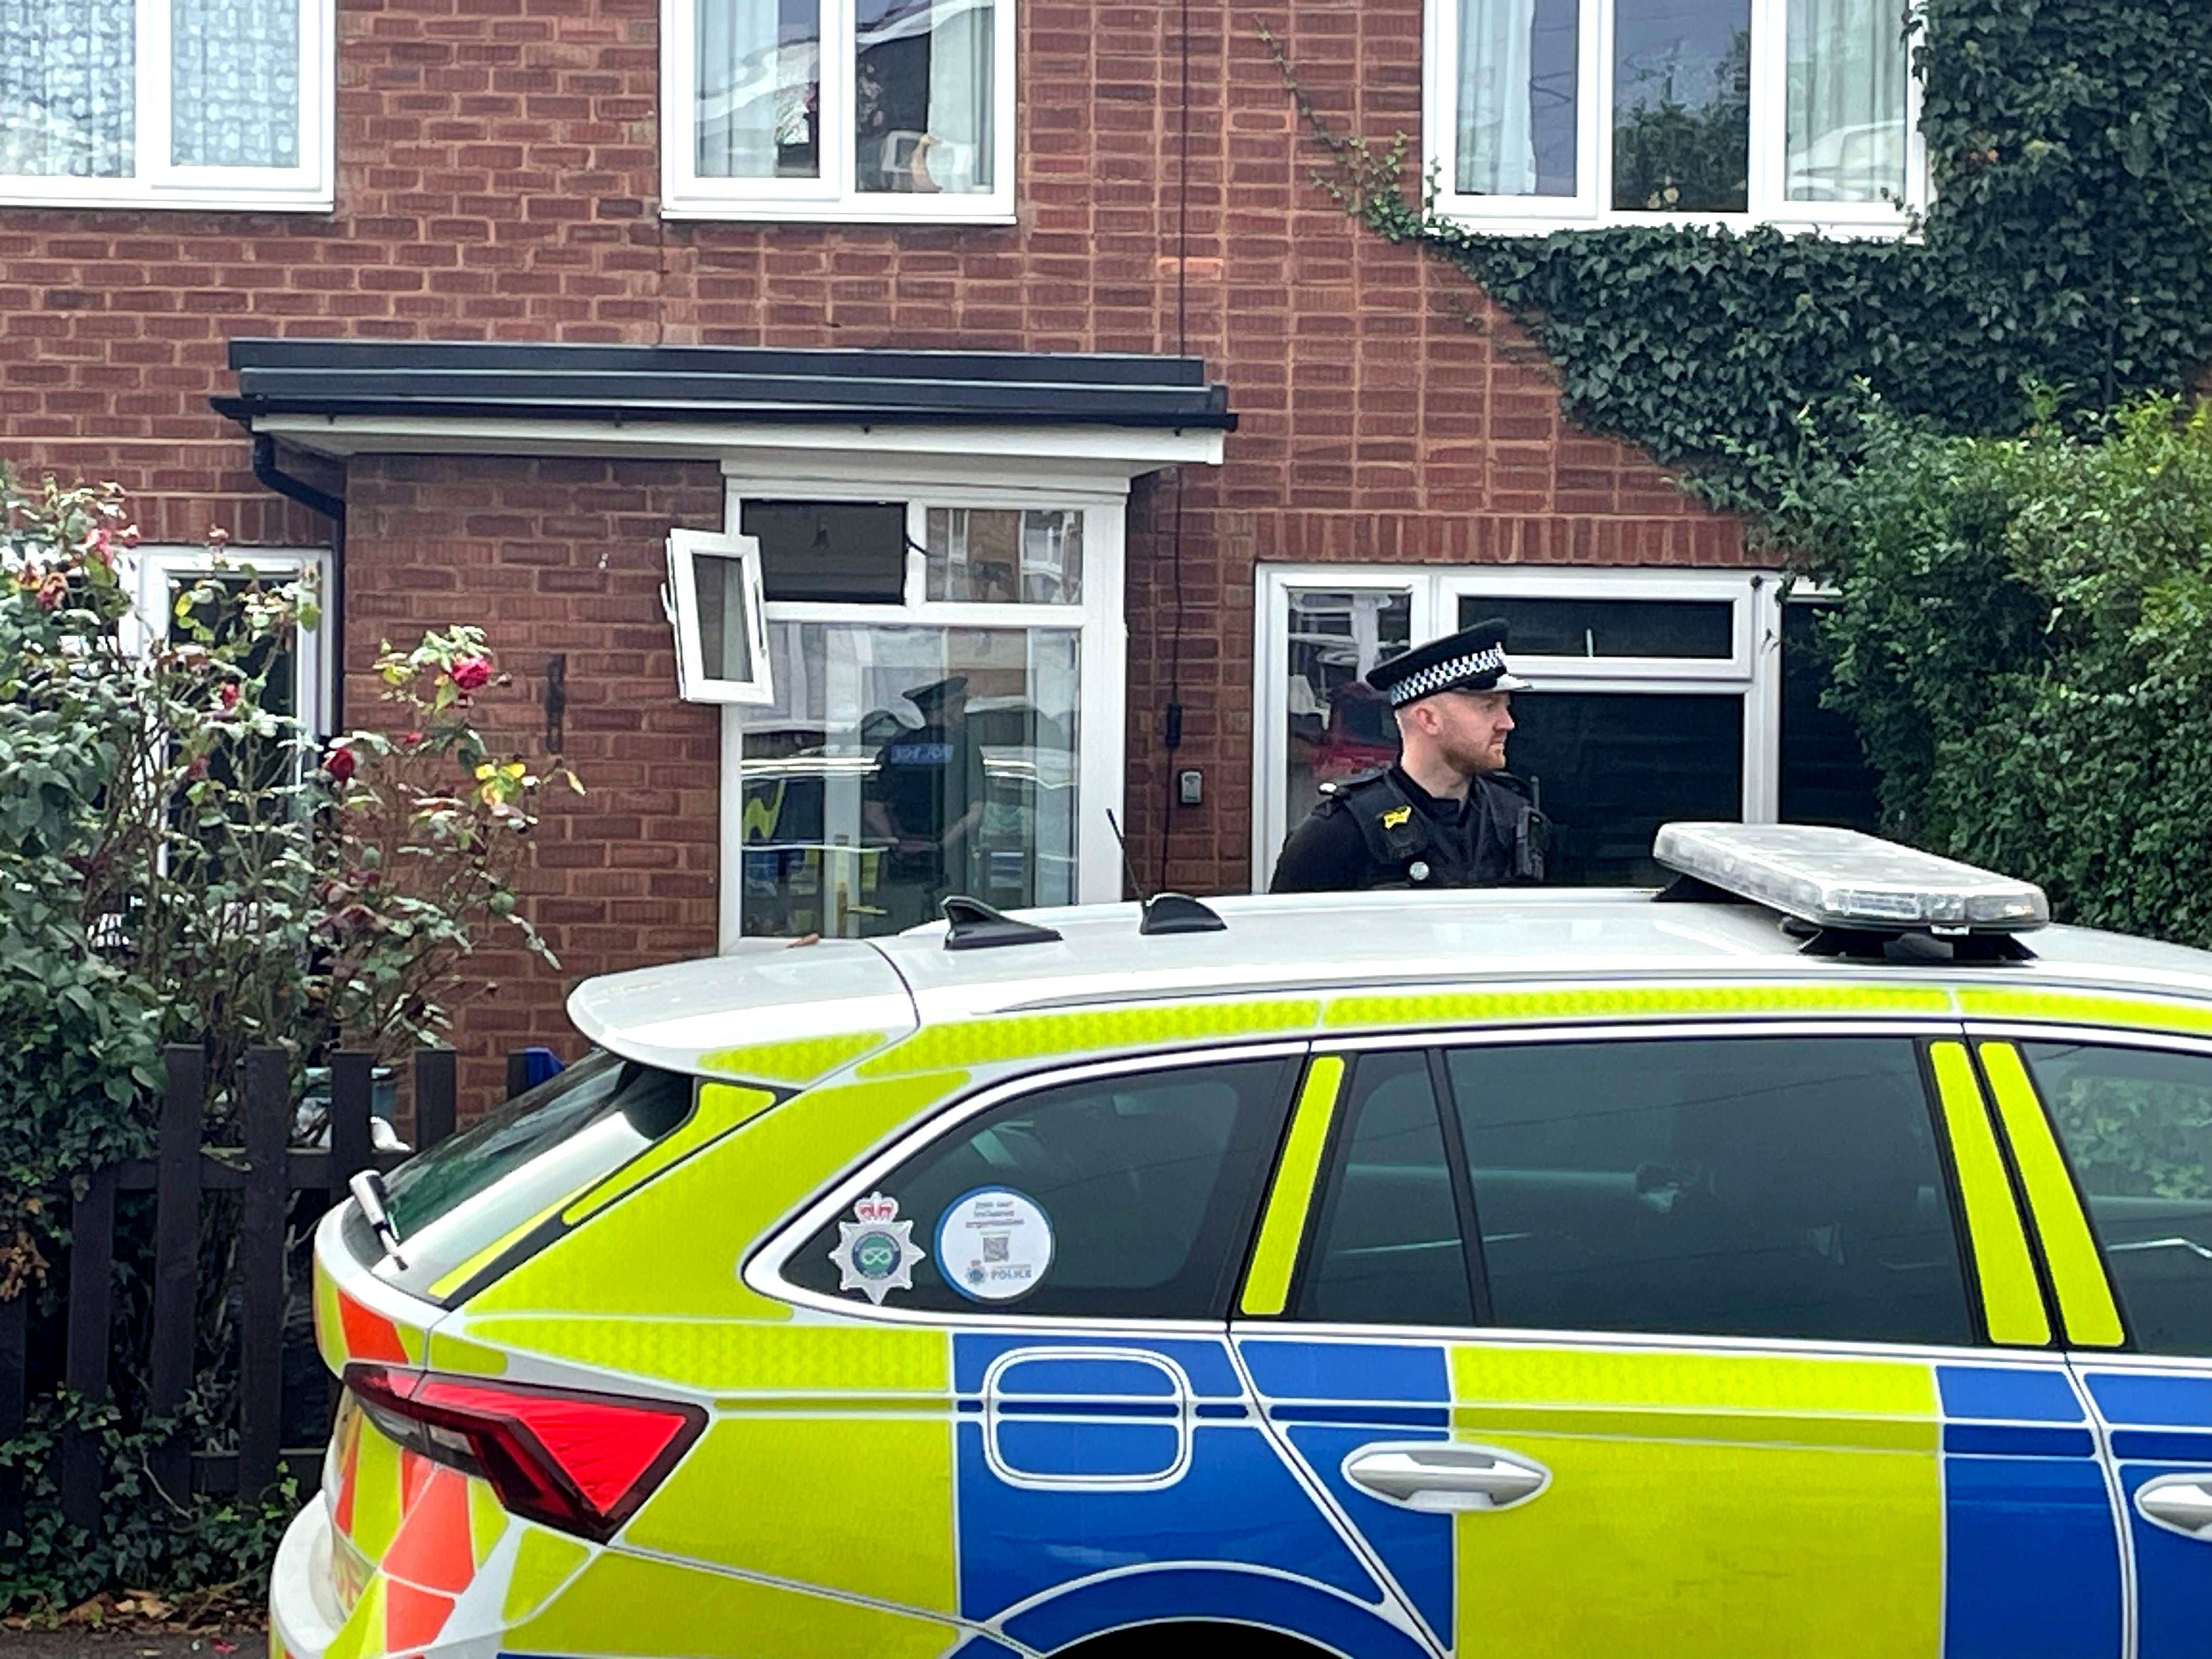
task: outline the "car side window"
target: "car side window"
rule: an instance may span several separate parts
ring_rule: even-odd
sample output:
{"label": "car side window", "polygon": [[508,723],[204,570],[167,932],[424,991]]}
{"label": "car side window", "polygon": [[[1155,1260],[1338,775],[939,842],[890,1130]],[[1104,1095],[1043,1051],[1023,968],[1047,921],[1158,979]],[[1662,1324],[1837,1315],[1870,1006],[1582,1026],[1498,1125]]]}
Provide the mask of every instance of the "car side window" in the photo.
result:
{"label": "car side window", "polygon": [[1975,1340],[1966,1278],[1918,1051],[1906,1037],[1668,1038],[1497,1045],[1454,1050],[1447,1064],[1469,1167],[1486,1282],[1495,1324],[1516,1328],[1955,1345]]}
{"label": "car side window", "polygon": [[1364,1053],[1354,1059],[1305,1273],[1293,1302],[1296,1316],[1310,1320],[1360,1323],[1466,1325],[1474,1319],[1465,1253],[1438,1106],[1425,1050]]}
{"label": "car side window", "polygon": [[[1224,1318],[1279,1140],[1297,1062],[1286,1058],[1212,1063],[1089,1079],[1042,1089],[969,1118],[883,1179],[799,1249],[781,1270],[792,1284],[850,1302],[947,1312],[1167,1319]],[[877,1196],[896,1206],[895,1216],[866,1202]]]}
{"label": "car side window", "polygon": [[2137,1348],[2154,1354],[2212,1356],[2212,1056],[2112,1045],[2022,1042],[2018,1046],[2071,1161]]}

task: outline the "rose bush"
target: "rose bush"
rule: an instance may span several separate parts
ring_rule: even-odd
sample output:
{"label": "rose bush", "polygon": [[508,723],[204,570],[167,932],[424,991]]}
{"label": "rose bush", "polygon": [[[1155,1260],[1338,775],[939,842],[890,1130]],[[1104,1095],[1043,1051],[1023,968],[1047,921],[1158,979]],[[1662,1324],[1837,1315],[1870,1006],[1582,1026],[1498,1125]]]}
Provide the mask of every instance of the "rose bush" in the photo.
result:
{"label": "rose bush", "polygon": [[[280,711],[295,631],[318,620],[309,586],[257,578],[248,552],[172,592],[166,618],[139,617],[129,562],[137,537],[115,487],[23,486],[0,473],[0,1297],[29,1297],[33,1357],[57,1344],[62,1305],[52,1277],[72,1200],[92,1169],[149,1151],[163,1043],[199,1043],[208,1056],[210,1141],[234,1138],[238,1063],[248,1048],[281,1048],[298,1075],[344,1046],[392,1058],[445,1030],[454,1000],[473,988],[465,962],[481,932],[512,928],[544,956],[514,887],[545,776],[575,782],[556,763],[541,774],[485,737],[483,700],[507,686],[479,629],[460,626],[378,657],[386,726],[322,739]],[[77,1599],[127,1572],[130,1583],[174,1589],[222,1561],[259,1571],[270,1510],[252,1501],[230,1504],[230,1545],[210,1546],[210,1501],[148,1488],[142,1354],[117,1349],[114,1401],[99,1408],[49,1393],[33,1402],[33,1430],[0,1451],[27,1479],[27,1534],[0,1538],[0,1607]],[[210,1193],[205,1208],[192,1431],[217,1448],[228,1432],[231,1194]],[[71,1533],[41,1493],[53,1425],[91,1412],[112,1455],[110,1527],[101,1540]],[[127,1200],[118,1211],[118,1333],[144,1332],[151,1211]]]}

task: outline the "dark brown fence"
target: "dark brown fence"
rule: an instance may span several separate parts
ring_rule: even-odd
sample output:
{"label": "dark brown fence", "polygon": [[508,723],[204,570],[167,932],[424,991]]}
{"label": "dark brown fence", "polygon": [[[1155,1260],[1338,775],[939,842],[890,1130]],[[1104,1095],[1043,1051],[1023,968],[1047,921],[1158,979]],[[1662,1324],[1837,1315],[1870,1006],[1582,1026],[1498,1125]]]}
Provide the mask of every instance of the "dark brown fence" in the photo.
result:
{"label": "dark brown fence", "polygon": [[[149,1470],[164,1491],[263,1491],[276,1478],[283,1449],[289,1240],[312,1217],[345,1198],[348,1178],[364,1167],[389,1168],[409,1154],[372,1151],[373,1055],[341,1052],[331,1066],[328,1150],[289,1148],[295,1107],[285,1054],[270,1048],[246,1056],[241,1089],[242,1146],[217,1148],[203,1143],[207,1081],[201,1050],[181,1045],[167,1049],[168,1088],[160,1103],[156,1155],[99,1170],[71,1213],[60,1376],[64,1388],[95,1403],[109,1400],[115,1307],[117,1194],[154,1194],[151,1308],[144,1348],[145,1410],[150,1419],[169,1418],[183,1406],[194,1381],[201,1281],[203,1194],[237,1192],[237,1224],[228,1293],[237,1333],[234,1451],[195,1447],[180,1433],[155,1450]],[[0,1301],[0,1443],[23,1431],[33,1364],[30,1293]],[[431,1048],[413,1056],[413,1149],[419,1151],[450,1135],[455,1125],[455,1054]],[[63,1436],[56,1476],[66,1518],[91,1530],[100,1527],[102,1471],[101,1449],[94,1436],[73,1428]],[[0,1533],[21,1523],[24,1500],[20,1477],[0,1468]],[[509,1093],[519,1092],[527,1060],[517,1054],[507,1061]],[[313,1385],[325,1396],[331,1385],[318,1375]]]}

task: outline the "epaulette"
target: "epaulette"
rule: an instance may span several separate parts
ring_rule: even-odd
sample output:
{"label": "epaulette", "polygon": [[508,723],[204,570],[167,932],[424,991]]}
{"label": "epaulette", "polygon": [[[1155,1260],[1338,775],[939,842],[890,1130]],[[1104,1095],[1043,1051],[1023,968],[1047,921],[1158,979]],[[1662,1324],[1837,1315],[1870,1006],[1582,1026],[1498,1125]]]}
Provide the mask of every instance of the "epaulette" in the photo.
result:
{"label": "epaulette", "polygon": [[1342,777],[1322,781],[1318,787],[1319,793],[1326,799],[1340,799],[1359,787],[1383,777],[1388,770],[1388,767],[1376,767]]}

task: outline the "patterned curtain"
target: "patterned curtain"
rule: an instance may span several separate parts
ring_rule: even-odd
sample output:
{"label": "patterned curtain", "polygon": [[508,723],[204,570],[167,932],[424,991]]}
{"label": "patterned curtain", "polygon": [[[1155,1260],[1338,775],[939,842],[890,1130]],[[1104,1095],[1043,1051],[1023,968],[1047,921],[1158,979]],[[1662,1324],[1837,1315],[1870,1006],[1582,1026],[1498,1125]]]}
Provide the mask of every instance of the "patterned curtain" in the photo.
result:
{"label": "patterned curtain", "polygon": [[134,169],[135,0],[0,0],[0,174],[113,178],[131,176]]}
{"label": "patterned curtain", "polygon": [[172,161],[177,166],[286,168],[300,166],[299,6],[296,0],[172,0]]}

